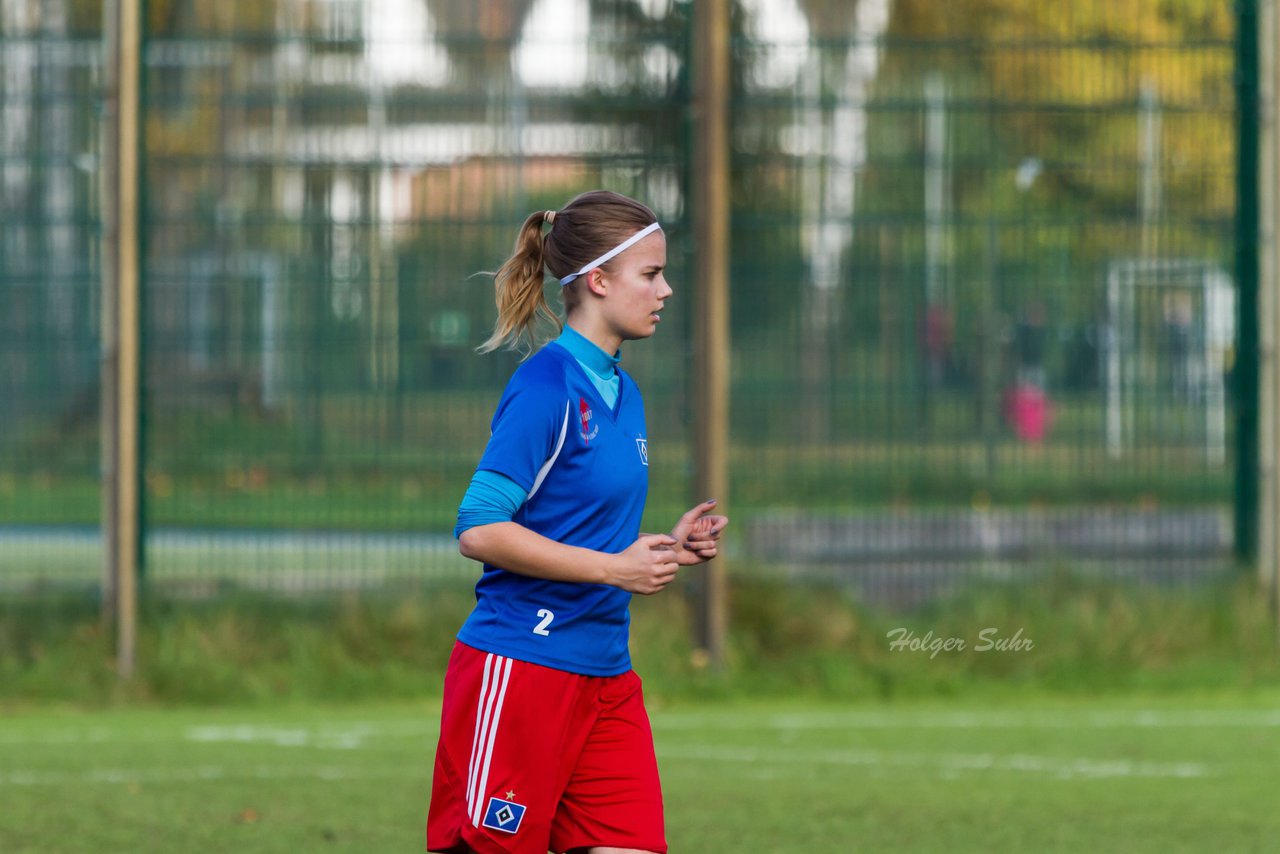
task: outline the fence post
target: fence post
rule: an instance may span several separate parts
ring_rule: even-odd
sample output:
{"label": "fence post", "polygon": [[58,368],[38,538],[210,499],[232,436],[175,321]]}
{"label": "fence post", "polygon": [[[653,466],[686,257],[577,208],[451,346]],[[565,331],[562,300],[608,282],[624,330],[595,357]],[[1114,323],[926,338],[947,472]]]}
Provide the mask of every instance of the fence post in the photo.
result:
{"label": "fence post", "polygon": [[102,155],[103,282],[102,313],[102,462],[104,569],[104,609],[115,614],[117,636],[117,673],[122,680],[132,678],[136,664],[137,579],[141,553],[140,378],[141,364],[139,188],[141,0],[106,0],[104,7],[104,121]]}
{"label": "fence post", "polygon": [[1280,273],[1280,242],[1277,238],[1277,228],[1280,224],[1277,192],[1280,179],[1280,137],[1276,120],[1280,113],[1280,69],[1277,65],[1276,39],[1280,32],[1280,21],[1275,0],[1265,0],[1258,9],[1258,78],[1260,110],[1258,179],[1259,183],[1259,411],[1259,488],[1258,561],[1259,581],[1268,594],[1278,645],[1280,641],[1280,532],[1276,529],[1280,518],[1280,376],[1277,348],[1280,339],[1280,296],[1277,292],[1277,278]]}
{"label": "fence post", "polygon": [[[730,0],[702,0],[694,5],[694,176],[691,197],[694,223],[696,288],[694,321],[695,401],[695,454],[697,501],[715,497],[725,506],[728,486],[727,464],[729,449],[728,408],[729,359],[728,290],[729,198]],[[700,569],[704,574],[697,609],[697,642],[715,668],[723,664],[727,614],[727,566],[723,555]]]}
{"label": "fence post", "polygon": [[116,456],[118,416],[116,397],[116,381],[118,373],[117,242],[116,205],[118,178],[117,130],[118,124],[118,20],[115,0],[104,0],[103,15],[102,108],[99,151],[100,283],[100,464],[102,567],[102,619],[105,625],[112,622],[116,607],[118,505]]}
{"label": "fence post", "polygon": [[1238,158],[1237,171],[1236,244],[1236,276],[1238,291],[1238,320],[1237,347],[1234,363],[1237,420],[1236,439],[1235,551],[1238,561],[1247,562],[1257,558],[1259,509],[1258,502],[1259,469],[1258,442],[1258,372],[1259,186],[1259,44],[1257,0],[1238,0],[1236,61]]}

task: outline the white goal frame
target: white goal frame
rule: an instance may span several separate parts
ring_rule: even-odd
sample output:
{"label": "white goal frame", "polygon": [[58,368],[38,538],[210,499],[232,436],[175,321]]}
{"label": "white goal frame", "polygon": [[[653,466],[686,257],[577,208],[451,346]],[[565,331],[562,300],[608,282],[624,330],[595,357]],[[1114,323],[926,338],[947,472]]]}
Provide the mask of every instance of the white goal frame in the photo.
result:
{"label": "white goal frame", "polygon": [[1223,372],[1235,342],[1235,290],[1232,278],[1216,264],[1206,259],[1117,259],[1106,268],[1107,328],[1104,336],[1105,434],[1108,456],[1119,459],[1134,444],[1138,355],[1137,304],[1135,297],[1139,288],[1178,288],[1198,291],[1201,298],[1195,318],[1198,335],[1194,336],[1195,349],[1188,353],[1189,364],[1195,367],[1192,375],[1204,413],[1204,449],[1206,461],[1219,466],[1226,460],[1226,390]]}

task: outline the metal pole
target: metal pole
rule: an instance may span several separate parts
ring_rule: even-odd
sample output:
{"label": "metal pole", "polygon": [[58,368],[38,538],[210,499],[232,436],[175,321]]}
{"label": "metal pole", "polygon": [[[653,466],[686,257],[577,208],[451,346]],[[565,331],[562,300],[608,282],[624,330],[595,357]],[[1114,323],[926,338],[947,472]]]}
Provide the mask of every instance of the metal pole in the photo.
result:
{"label": "metal pole", "polygon": [[1162,119],[1158,91],[1151,79],[1143,81],[1139,94],[1138,124],[1139,128],[1138,157],[1141,178],[1138,201],[1141,235],[1140,244],[1142,260],[1151,260],[1157,257],[1157,235],[1161,203],[1160,165],[1161,161],[1161,131]]}
{"label": "metal pole", "polygon": [[116,295],[114,310],[117,321],[114,388],[116,410],[114,454],[114,556],[117,629],[117,671],[120,678],[131,679],[136,667],[137,580],[140,554],[140,471],[141,417],[140,400],[141,356],[139,191],[141,0],[114,0],[115,17],[116,53],[106,61],[115,63],[116,135],[114,194],[103,202],[114,209],[114,280]]}
{"label": "metal pole", "polygon": [[925,308],[934,305],[941,297],[947,220],[949,203],[949,179],[947,159],[947,95],[945,79],[941,72],[933,71],[927,75],[924,82],[925,118],[924,206],[925,210]]}
{"label": "metal pole", "polygon": [[[727,503],[729,360],[728,290],[729,202],[730,0],[701,0],[694,4],[694,178],[691,195],[696,246],[695,347],[694,357],[696,384],[695,456],[697,499],[718,498],[722,511]],[[698,604],[696,640],[714,668],[723,665],[727,616],[727,565],[723,555],[704,567],[703,593]]]}
{"label": "metal pole", "polygon": [[113,619],[116,607],[116,580],[118,576],[118,507],[117,436],[118,414],[116,387],[118,372],[117,230],[118,166],[118,51],[118,0],[104,0],[103,19],[103,114],[101,127],[99,204],[101,221],[100,267],[101,287],[100,435],[102,572],[102,619],[107,624]]}
{"label": "metal pole", "polygon": [[1258,378],[1259,192],[1259,67],[1258,0],[1239,0],[1237,23],[1237,81],[1238,151],[1236,227],[1236,264],[1238,328],[1234,370],[1236,410],[1236,441],[1235,554],[1240,562],[1251,562],[1257,557],[1259,512],[1258,499],[1259,473],[1258,438]]}

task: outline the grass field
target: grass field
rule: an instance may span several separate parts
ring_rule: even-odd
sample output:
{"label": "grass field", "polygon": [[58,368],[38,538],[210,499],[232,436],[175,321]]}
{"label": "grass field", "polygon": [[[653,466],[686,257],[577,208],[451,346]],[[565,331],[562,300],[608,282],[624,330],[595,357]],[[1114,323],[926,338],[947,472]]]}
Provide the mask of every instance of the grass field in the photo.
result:
{"label": "grass field", "polygon": [[[889,705],[769,702],[681,705],[653,710],[672,852],[1023,851],[1267,851],[1280,833],[1273,778],[1280,761],[1280,696],[1236,693],[1148,699],[916,702]],[[274,710],[259,708],[26,712],[0,716],[0,850],[7,852],[420,851],[439,705],[426,701],[394,705],[290,705]]]}

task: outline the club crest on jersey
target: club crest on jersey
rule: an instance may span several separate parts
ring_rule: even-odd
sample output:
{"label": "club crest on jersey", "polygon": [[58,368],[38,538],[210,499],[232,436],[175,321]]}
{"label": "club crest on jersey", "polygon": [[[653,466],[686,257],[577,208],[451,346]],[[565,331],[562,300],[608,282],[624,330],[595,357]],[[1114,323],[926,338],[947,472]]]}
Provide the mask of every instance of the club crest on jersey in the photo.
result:
{"label": "club crest on jersey", "polygon": [[642,465],[647,466],[649,465],[649,458],[646,438],[640,437],[635,440]]}
{"label": "club crest on jersey", "polygon": [[581,436],[584,442],[588,442],[595,438],[598,434],[599,429],[598,425],[592,425],[591,422],[593,415],[591,408],[584,398],[580,398],[579,407],[580,416]]}
{"label": "club crest on jersey", "polygon": [[484,827],[507,833],[514,834],[518,831],[527,807],[510,800],[506,800],[496,797],[491,797],[488,803],[482,823]]}

